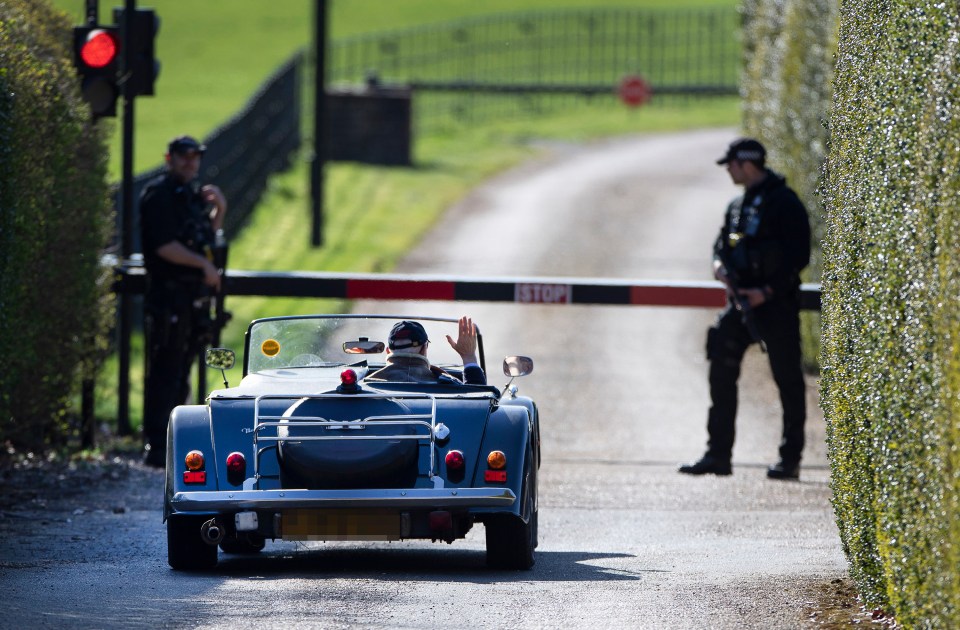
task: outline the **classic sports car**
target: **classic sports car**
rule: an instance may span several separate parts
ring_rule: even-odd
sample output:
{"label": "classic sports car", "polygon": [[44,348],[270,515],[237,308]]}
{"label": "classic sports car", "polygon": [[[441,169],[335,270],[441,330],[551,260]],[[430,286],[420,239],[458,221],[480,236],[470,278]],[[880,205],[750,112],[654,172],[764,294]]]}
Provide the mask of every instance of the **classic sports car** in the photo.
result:
{"label": "classic sports car", "polygon": [[[164,510],[168,539],[168,564],[178,570],[210,569],[218,562],[218,547],[226,553],[249,553],[263,550],[266,539],[335,541],[425,539],[450,542],[464,537],[476,522],[485,525],[487,564],[496,568],[530,569],[537,544],[537,476],[540,460],[538,410],[531,398],[519,396],[512,379],[533,371],[529,357],[513,356],[504,359],[505,388],[463,384],[460,359],[443,337],[457,337],[457,319],[354,315],[270,317],[252,322],[246,331],[242,381],[236,386],[211,392],[207,405],[181,405],[173,411],[169,422]],[[405,319],[418,321],[428,332],[430,359],[438,375],[429,382],[386,381],[368,377],[385,365],[385,343],[393,323]],[[225,370],[233,366],[235,354],[227,349],[210,349],[207,364]],[[483,340],[478,334],[478,354],[483,368]]]}

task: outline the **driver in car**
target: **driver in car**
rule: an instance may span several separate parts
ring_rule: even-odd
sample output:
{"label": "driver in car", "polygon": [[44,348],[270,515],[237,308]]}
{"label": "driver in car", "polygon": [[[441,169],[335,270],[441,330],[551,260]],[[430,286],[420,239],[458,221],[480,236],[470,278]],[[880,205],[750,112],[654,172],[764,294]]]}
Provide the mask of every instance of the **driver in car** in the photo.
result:
{"label": "driver in car", "polygon": [[[404,320],[395,324],[388,337],[388,354],[385,367],[367,376],[365,380],[394,381],[432,383],[447,379],[458,379],[441,368],[431,365],[427,357],[427,349],[430,341],[423,326],[417,322]],[[458,339],[454,341],[448,334],[446,340],[462,359],[464,383],[474,385],[486,385],[485,373],[479,365],[477,355],[477,330],[471,318],[464,316],[459,319]]]}

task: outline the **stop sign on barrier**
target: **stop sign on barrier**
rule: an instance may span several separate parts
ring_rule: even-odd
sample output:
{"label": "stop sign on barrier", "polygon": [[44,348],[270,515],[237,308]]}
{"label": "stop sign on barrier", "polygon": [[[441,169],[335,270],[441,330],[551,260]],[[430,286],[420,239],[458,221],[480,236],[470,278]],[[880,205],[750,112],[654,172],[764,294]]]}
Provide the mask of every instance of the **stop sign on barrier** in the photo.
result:
{"label": "stop sign on barrier", "polygon": [[648,102],[652,95],[652,89],[648,83],[641,77],[636,75],[630,75],[623,78],[619,87],[619,95],[622,102],[631,107],[635,107],[640,106]]}

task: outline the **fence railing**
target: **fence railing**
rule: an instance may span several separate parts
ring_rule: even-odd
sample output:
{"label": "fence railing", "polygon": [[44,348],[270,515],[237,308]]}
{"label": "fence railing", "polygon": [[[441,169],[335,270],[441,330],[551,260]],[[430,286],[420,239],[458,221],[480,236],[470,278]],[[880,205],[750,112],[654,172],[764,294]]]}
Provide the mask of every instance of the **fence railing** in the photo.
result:
{"label": "fence railing", "polygon": [[[608,85],[609,103],[614,104],[615,87],[625,75],[640,75],[652,86],[658,102],[669,102],[669,98],[736,94],[740,67],[739,16],[734,9],[631,9],[577,10],[508,14],[334,41],[328,59],[328,76],[333,84],[359,84],[374,74],[384,84],[418,85],[415,107],[417,128],[422,131],[450,120],[467,121],[519,111],[553,111],[600,100],[594,97]],[[462,89],[471,86],[486,86],[481,90]]]}

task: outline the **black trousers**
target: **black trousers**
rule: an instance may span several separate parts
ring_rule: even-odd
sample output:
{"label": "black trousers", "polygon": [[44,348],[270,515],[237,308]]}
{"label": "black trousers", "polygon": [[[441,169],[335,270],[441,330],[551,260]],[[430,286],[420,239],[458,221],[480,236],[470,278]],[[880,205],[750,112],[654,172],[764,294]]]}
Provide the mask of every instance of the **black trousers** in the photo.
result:
{"label": "black trousers", "polygon": [[[802,372],[798,299],[780,299],[764,304],[753,310],[758,330],[766,346],[769,362],[775,382],[778,386],[783,413],[783,429],[779,452],[780,457],[787,465],[799,463],[804,445],[804,427],[806,416],[805,386]],[[735,421],[738,403],[737,384],[745,351],[754,342],[742,320],[741,313],[729,304],[708,332],[707,357],[710,361],[709,378],[711,405],[708,416],[708,448],[707,455],[725,461],[730,461],[735,435]]]}
{"label": "black trousers", "polygon": [[146,364],[144,390],[143,430],[145,442],[150,448],[152,457],[160,457],[165,453],[167,426],[170,414],[175,407],[188,401],[191,389],[189,379],[192,367],[204,344],[201,322],[204,313],[195,306],[193,296],[188,293],[162,292],[145,297],[145,334]]}

